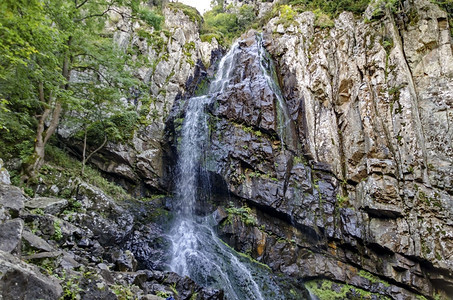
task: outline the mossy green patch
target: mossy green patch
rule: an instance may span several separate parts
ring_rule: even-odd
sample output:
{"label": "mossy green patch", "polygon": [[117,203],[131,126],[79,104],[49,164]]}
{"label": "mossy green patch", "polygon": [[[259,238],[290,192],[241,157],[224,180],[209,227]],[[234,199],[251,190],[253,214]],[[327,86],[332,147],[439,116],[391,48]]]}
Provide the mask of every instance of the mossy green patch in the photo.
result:
{"label": "mossy green patch", "polygon": [[224,222],[230,222],[231,224],[231,218],[235,215],[239,216],[241,220],[244,224],[248,226],[252,226],[256,225],[257,221],[254,215],[252,215],[252,211],[250,207],[244,205],[241,207],[235,207],[231,202],[229,206],[226,210],[228,216],[227,220]]}
{"label": "mossy green patch", "polygon": [[100,189],[108,195],[118,200],[127,199],[131,197],[123,188],[109,181],[103,177],[99,171],[89,166],[85,167],[84,175],[82,177],[80,174],[82,166],[81,162],[70,156],[64,151],[56,146],[48,145],[46,148],[46,156],[47,160],[45,165],[41,169],[36,179],[36,182],[31,182],[30,185],[33,186],[38,183],[49,187],[53,185],[57,184],[59,188],[58,196],[68,198],[75,194],[76,184],[80,179]]}
{"label": "mossy green patch", "polygon": [[372,283],[380,283],[384,285],[385,287],[389,287],[390,285],[389,283],[382,280],[378,277],[372,274],[371,273],[364,270],[360,270],[358,274],[360,276],[367,279]]}
{"label": "mossy green patch", "polygon": [[185,4],[178,2],[171,2],[167,4],[167,7],[173,10],[179,10],[183,12],[186,16],[188,16],[191,21],[198,24],[201,24],[202,18],[198,11],[195,8]]}
{"label": "mossy green patch", "polygon": [[339,283],[332,281],[324,279],[319,279],[306,282],[305,287],[313,294],[321,300],[360,299],[375,299],[376,297],[379,299],[386,299],[390,300],[391,298],[382,294],[374,293],[365,290],[346,284]]}

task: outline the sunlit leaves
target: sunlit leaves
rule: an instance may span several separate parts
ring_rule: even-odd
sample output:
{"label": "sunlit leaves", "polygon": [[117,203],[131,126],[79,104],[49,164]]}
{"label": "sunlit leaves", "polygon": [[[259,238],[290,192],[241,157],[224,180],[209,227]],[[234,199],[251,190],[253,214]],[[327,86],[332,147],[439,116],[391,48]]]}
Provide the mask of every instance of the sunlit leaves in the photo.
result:
{"label": "sunlit leaves", "polygon": [[[130,88],[143,89],[142,84],[132,76],[127,55],[115,47],[113,41],[105,33],[105,26],[109,13],[121,6],[129,7],[129,18],[145,21],[155,28],[159,28],[162,21],[162,17],[142,4],[140,0],[1,0],[0,5],[0,142],[0,154],[20,152],[23,159],[31,153],[37,121],[46,109],[53,109],[57,104],[62,105],[67,115],[78,119],[78,123],[87,125],[96,123],[110,125],[105,127],[112,139],[119,139],[121,129],[131,129],[119,122],[120,129],[115,128],[117,122],[111,121],[113,108],[121,108],[120,101],[128,96]],[[18,144],[17,139],[24,141]],[[131,120],[137,119],[132,116]]]}

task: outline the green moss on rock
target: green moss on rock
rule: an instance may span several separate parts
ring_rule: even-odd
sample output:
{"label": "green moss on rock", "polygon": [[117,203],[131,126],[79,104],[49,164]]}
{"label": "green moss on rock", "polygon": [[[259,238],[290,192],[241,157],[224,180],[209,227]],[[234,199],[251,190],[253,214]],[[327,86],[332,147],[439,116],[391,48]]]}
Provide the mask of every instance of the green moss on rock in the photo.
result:
{"label": "green moss on rock", "polygon": [[167,4],[167,7],[173,10],[179,10],[189,17],[190,20],[195,23],[200,24],[202,20],[202,18],[198,11],[193,7],[177,2],[171,2]]}
{"label": "green moss on rock", "polygon": [[350,285],[346,284],[339,283],[324,279],[317,280],[309,281],[305,283],[305,287],[313,294],[321,300],[360,299],[375,299],[376,297],[379,299],[390,299],[389,297],[379,294],[370,292]]}

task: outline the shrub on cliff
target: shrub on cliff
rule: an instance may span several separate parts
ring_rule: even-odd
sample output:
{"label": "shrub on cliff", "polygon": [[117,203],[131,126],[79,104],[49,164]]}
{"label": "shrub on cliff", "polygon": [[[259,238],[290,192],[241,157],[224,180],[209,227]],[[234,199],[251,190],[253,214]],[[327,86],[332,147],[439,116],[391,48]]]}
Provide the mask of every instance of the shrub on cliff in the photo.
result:
{"label": "shrub on cliff", "polygon": [[344,11],[349,11],[355,14],[360,14],[364,12],[370,2],[370,0],[314,0],[286,0],[288,4],[303,10],[315,10],[319,9],[331,17],[334,17]]}
{"label": "shrub on cliff", "polygon": [[211,39],[214,35],[218,39],[219,36],[220,38],[219,42],[224,45],[230,44],[232,40],[247,30],[254,22],[256,18],[255,12],[252,6],[245,4],[240,7],[229,6],[225,8],[222,1],[217,1],[217,5],[214,6],[213,9],[204,14],[204,21],[201,32],[204,37],[209,36]]}

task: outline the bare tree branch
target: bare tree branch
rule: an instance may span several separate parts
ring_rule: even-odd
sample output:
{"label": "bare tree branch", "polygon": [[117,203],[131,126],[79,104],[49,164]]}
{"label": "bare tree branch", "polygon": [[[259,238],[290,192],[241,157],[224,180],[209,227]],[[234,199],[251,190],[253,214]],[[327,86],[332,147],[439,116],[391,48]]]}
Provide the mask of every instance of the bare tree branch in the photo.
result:
{"label": "bare tree branch", "polygon": [[76,9],[78,9],[88,2],[90,0],[86,0],[81,3],[77,5],[77,0],[76,3]]}
{"label": "bare tree branch", "polygon": [[111,1],[108,5],[106,10],[105,11],[101,13],[88,15],[79,19],[74,20],[75,22],[79,22],[90,18],[97,17],[101,17],[108,13],[108,12],[112,10],[112,6],[114,5],[114,1]]}

